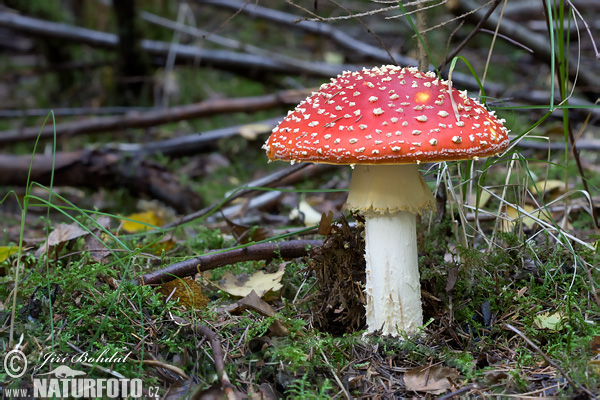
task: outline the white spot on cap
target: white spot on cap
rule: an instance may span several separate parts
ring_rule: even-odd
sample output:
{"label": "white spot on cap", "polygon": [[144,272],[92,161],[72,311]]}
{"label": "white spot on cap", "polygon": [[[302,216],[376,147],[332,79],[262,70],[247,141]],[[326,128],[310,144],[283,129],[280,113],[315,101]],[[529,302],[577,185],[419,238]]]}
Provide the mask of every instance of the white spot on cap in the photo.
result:
{"label": "white spot on cap", "polygon": [[401,150],[401,147],[396,146],[392,146],[391,149],[391,150],[396,152]]}
{"label": "white spot on cap", "polygon": [[453,142],[457,144],[462,143],[462,138],[459,136],[456,136],[452,137],[452,142]]}
{"label": "white spot on cap", "polygon": [[437,140],[433,138],[429,140],[429,142],[431,146],[435,146],[437,144]]}
{"label": "white spot on cap", "polygon": [[365,147],[360,147],[362,148],[355,149],[355,152],[357,152],[361,153],[365,151]]}
{"label": "white spot on cap", "polygon": [[363,130],[367,128],[367,125],[363,124],[361,124],[360,123],[359,128]]}
{"label": "white spot on cap", "polygon": [[440,117],[444,117],[444,118],[448,116],[449,114],[449,113],[443,110],[442,110],[438,112],[438,114]]}
{"label": "white spot on cap", "polygon": [[378,100],[378,97],[374,96],[372,96],[368,98],[369,102],[374,102]]}
{"label": "white spot on cap", "polygon": [[313,127],[317,126],[318,125],[318,121],[313,121],[309,123],[308,126]]}
{"label": "white spot on cap", "polygon": [[381,108],[377,108],[373,110],[373,114],[378,115],[380,115],[384,113],[384,112]]}
{"label": "white spot on cap", "polygon": [[419,116],[415,117],[416,120],[421,122],[425,122],[429,119],[424,115]]}
{"label": "white spot on cap", "polygon": [[422,132],[423,131],[417,130],[413,130],[412,133],[414,135],[420,135]]}
{"label": "white spot on cap", "polygon": [[353,144],[359,141],[357,140],[359,139],[353,138],[352,138],[348,141],[352,144]]}

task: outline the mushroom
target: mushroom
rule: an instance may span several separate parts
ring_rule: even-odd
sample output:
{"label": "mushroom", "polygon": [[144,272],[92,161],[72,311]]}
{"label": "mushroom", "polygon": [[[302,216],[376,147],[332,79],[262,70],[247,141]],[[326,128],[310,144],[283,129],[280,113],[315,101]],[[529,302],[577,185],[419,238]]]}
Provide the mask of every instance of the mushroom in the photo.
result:
{"label": "mushroom", "polygon": [[475,99],[468,98],[466,91],[453,90],[448,81],[438,79],[433,72],[421,72],[416,68],[389,65],[355,72],[345,72],[321,87],[292,111],[272,132],[264,147],[270,160],[346,164],[354,166],[347,202],[348,207],[359,211],[365,217],[366,301],[366,316],[368,331],[395,336],[402,332],[413,333],[423,324],[416,233],[416,216],[434,207],[433,195],[418,171],[418,163],[480,158],[498,154],[508,146],[508,130],[503,126],[504,120],[496,117]]}

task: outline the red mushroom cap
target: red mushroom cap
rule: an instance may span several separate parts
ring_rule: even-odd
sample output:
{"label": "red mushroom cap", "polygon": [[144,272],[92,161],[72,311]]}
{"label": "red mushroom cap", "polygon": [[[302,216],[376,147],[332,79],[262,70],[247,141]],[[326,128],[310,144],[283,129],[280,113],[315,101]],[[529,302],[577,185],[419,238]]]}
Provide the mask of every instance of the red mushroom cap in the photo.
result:
{"label": "red mushroom cap", "polygon": [[503,126],[504,120],[498,119],[480,103],[467,97],[466,91],[450,90],[448,82],[437,78],[433,72],[422,73],[416,68],[403,68],[396,66],[383,66],[356,72],[345,72],[329,83],[322,85],[319,90],[297,106],[273,131],[264,147],[270,160],[282,160],[296,162],[314,162],[340,164],[396,164],[443,161],[486,157],[503,151],[508,145],[508,130]]}

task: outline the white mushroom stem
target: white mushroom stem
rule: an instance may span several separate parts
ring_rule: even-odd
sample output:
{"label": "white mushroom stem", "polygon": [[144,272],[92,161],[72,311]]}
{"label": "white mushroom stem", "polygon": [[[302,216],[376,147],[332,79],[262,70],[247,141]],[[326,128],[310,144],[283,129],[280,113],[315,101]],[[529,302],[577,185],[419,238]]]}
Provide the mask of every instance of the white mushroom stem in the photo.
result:
{"label": "white mushroom stem", "polygon": [[402,165],[377,165],[357,166],[353,173],[347,202],[349,207],[360,211],[365,216],[366,304],[367,331],[372,332],[382,329],[381,334],[395,336],[402,332],[413,333],[423,324],[418,263],[418,258],[416,234],[416,215],[425,210],[433,208],[435,203],[431,191],[421,177],[415,164]]}

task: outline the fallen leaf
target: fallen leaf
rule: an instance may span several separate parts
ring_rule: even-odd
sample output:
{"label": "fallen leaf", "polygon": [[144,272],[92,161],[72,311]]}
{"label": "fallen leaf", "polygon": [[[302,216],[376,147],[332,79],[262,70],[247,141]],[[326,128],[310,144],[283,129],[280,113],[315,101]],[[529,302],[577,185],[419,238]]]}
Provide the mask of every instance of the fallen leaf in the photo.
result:
{"label": "fallen leaf", "polygon": [[[238,301],[237,303],[240,308],[245,308],[250,309],[257,312],[263,316],[272,317],[276,315],[276,313],[270,305],[261,299],[253,289],[248,295]],[[269,329],[274,336],[287,336],[289,332],[287,328],[278,320],[274,320]]]}
{"label": "fallen leaf", "polygon": [[256,140],[259,134],[268,133],[272,131],[272,126],[265,124],[248,124],[243,126],[239,130],[239,134],[244,138],[248,140]]}
{"label": "fallen leaf", "polygon": [[204,294],[200,285],[195,280],[188,278],[183,279],[176,279],[162,284],[156,287],[156,290],[163,294],[166,298],[170,297],[171,300],[175,300],[179,304],[184,306],[189,309],[197,309],[204,308],[209,303],[209,299]]}
{"label": "fallen leaf", "polygon": [[142,232],[146,231],[150,229],[154,229],[159,226],[163,225],[164,221],[154,210],[150,210],[142,212],[131,214],[127,216],[123,216],[122,220],[122,228],[126,231],[130,233]]}
{"label": "fallen leaf", "polygon": [[594,336],[590,342],[590,348],[593,353],[597,355],[600,354],[600,336]]}
{"label": "fallen leaf", "polygon": [[433,367],[419,367],[411,369],[405,372],[404,377],[405,386],[407,390],[421,392],[428,392],[434,394],[440,394],[452,388],[452,381],[458,377],[458,373],[456,369],[442,366],[435,366]]}
{"label": "fallen leaf", "polygon": [[305,226],[312,226],[316,225],[320,223],[322,214],[317,211],[313,208],[305,200],[301,200],[297,208],[295,208],[290,212],[289,217],[291,219],[298,219],[302,221]]}
{"label": "fallen leaf", "polygon": [[272,231],[268,228],[256,226],[248,226],[235,223],[223,215],[222,216],[224,220],[225,220],[231,231],[231,233],[239,244],[244,244],[248,243],[252,241],[261,241],[266,239],[272,236]]}
{"label": "fallen leaf", "polygon": [[321,235],[326,236],[330,234],[332,229],[333,213],[333,211],[330,211],[326,214],[323,212],[319,223],[318,232]]}
{"label": "fallen leaf", "polygon": [[18,252],[18,247],[14,246],[0,246],[0,262],[5,261],[9,256]]}
{"label": "fallen leaf", "polygon": [[230,272],[227,272],[219,282],[218,287],[222,290],[232,295],[237,296],[244,297],[251,293],[253,290],[257,293],[258,297],[262,297],[269,291],[279,291],[282,287],[281,280],[284,274],[285,270],[281,267],[280,270],[274,273],[266,273],[262,270],[258,271],[251,275],[246,274],[234,275]]}
{"label": "fallen leaf", "polygon": [[537,328],[541,329],[545,329],[558,331],[564,328],[565,317],[561,312],[556,312],[551,314],[548,312],[544,312],[535,316],[534,324]]}
{"label": "fallen leaf", "polygon": [[530,186],[529,189],[532,193],[542,194],[545,199],[548,195],[549,197],[554,198],[559,196],[565,193],[565,182],[560,180],[541,180]]}
{"label": "fallen leaf", "polygon": [[[92,259],[97,262],[103,262],[106,257],[110,254],[110,252],[100,239],[104,233],[100,228],[97,228],[92,231],[92,234],[86,236],[85,241],[86,247],[89,252]],[[96,221],[99,225],[105,229],[108,229],[110,225],[110,218],[106,216],[100,216]]]}
{"label": "fallen leaf", "polygon": [[89,234],[89,232],[83,229],[75,222],[68,224],[60,224],[49,234],[46,242],[37,250],[36,255],[38,256],[47,251],[47,246],[53,247],[58,251],[60,251],[64,245],[70,241]]}
{"label": "fallen leaf", "polygon": [[519,208],[533,216],[530,217],[521,212],[514,207],[510,206],[504,206],[503,211],[508,218],[506,219],[502,219],[501,226],[501,230],[504,232],[513,232],[514,228],[519,221],[527,228],[532,229],[537,222],[536,219],[547,221],[550,219],[540,210],[535,210],[537,209],[530,205],[524,205]]}

